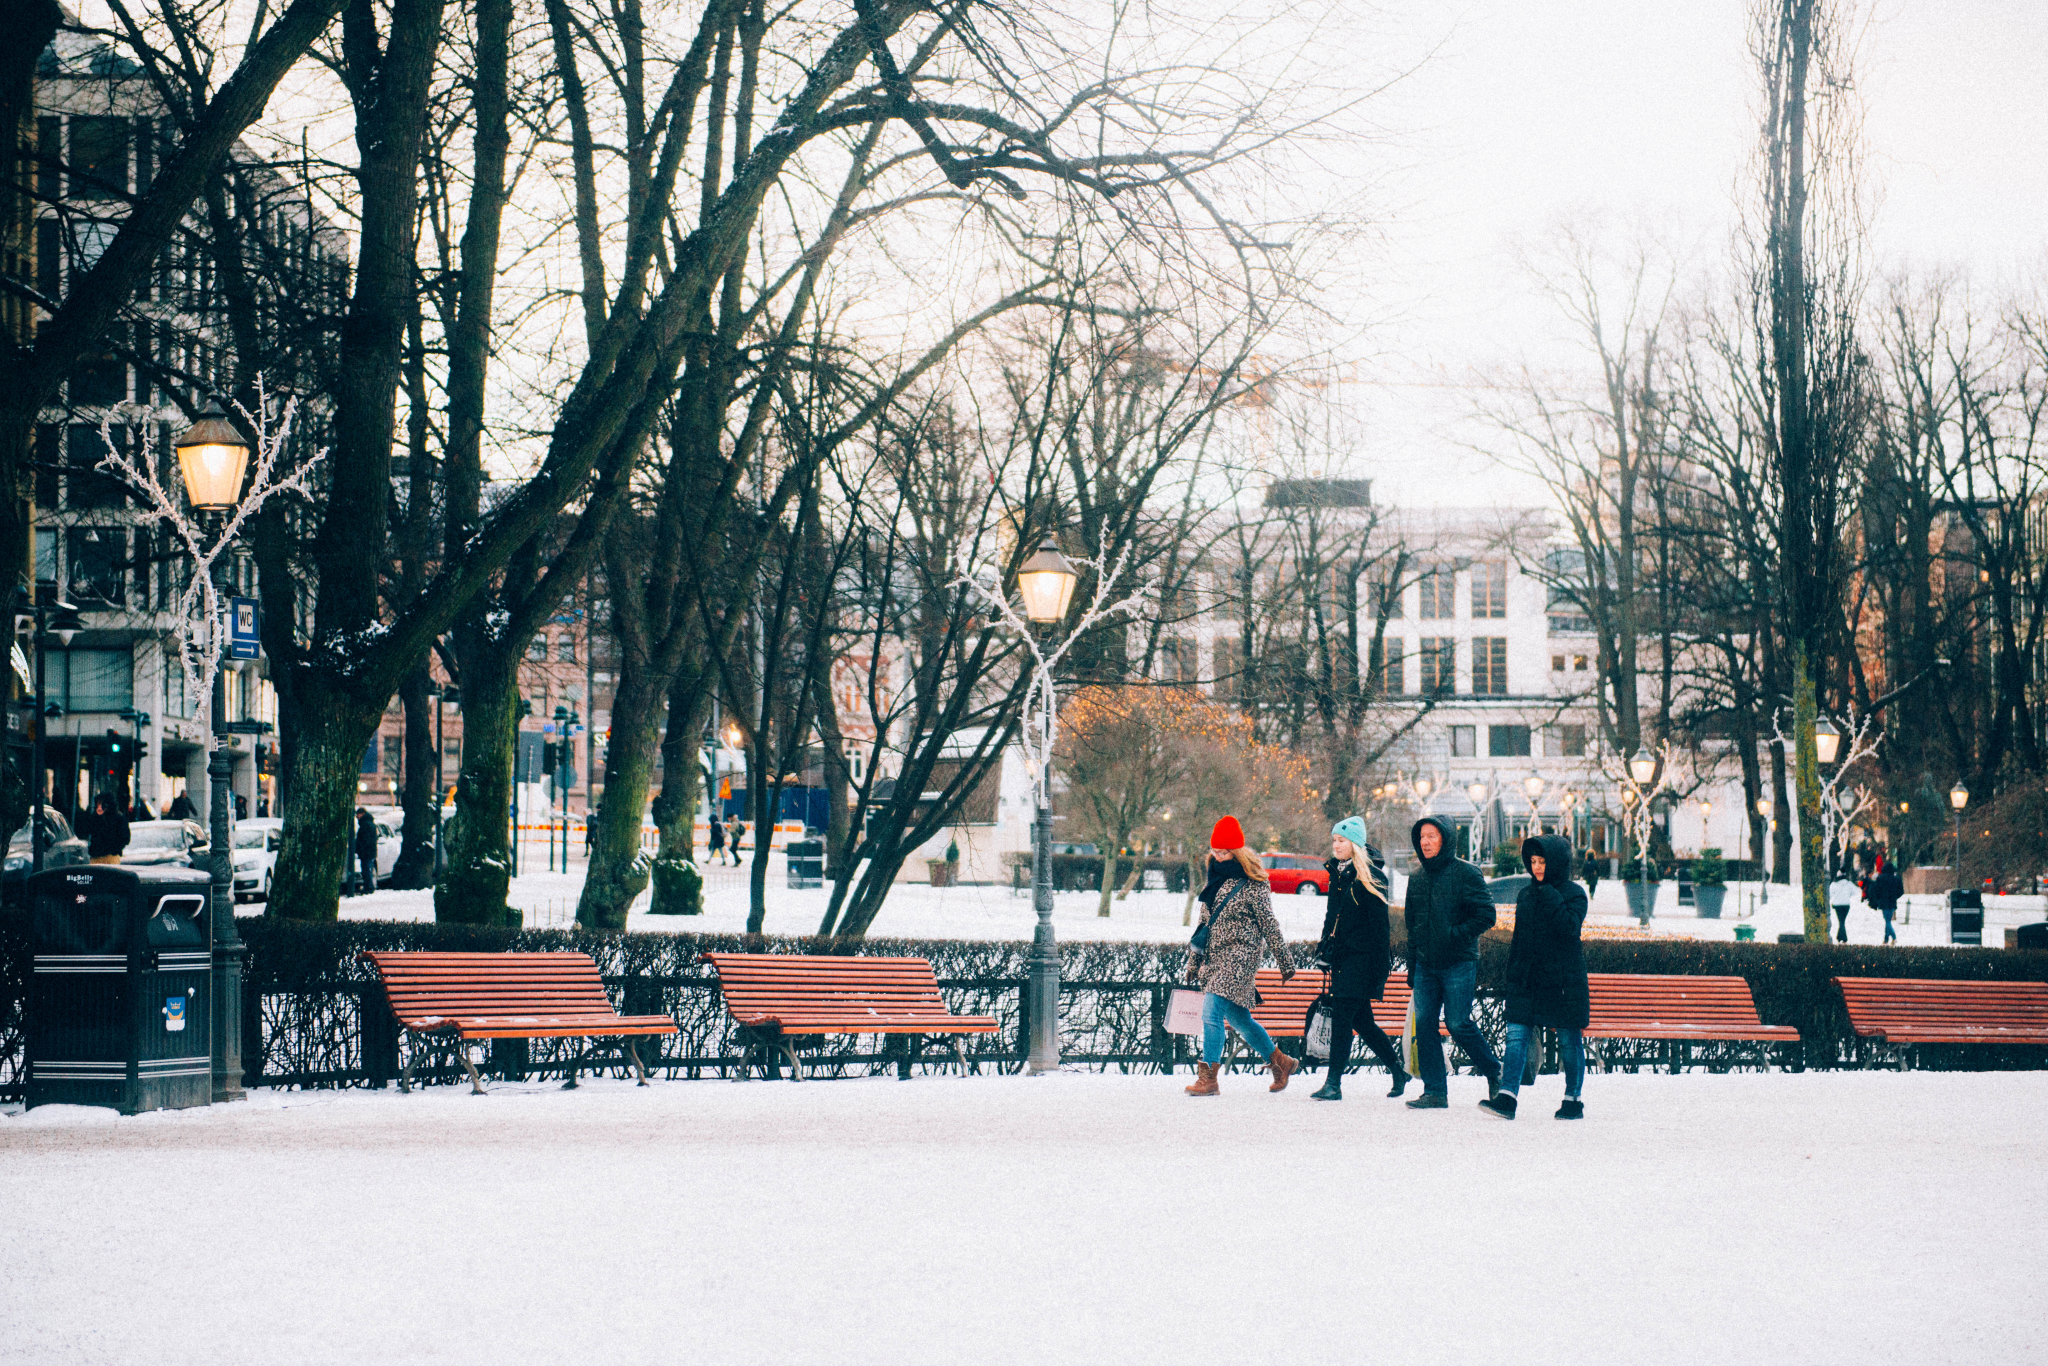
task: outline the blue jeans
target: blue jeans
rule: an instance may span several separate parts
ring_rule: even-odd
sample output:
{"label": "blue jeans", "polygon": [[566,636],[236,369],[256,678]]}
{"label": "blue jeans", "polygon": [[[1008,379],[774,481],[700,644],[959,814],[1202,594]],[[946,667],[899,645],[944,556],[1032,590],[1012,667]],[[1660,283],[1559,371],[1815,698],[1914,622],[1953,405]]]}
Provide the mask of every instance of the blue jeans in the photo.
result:
{"label": "blue jeans", "polygon": [[1894,925],[1895,908],[1880,908],[1884,921],[1884,930],[1883,943],[1889,943],[1895,942],[1896,936]]}
{"label": "blue jeans", "polygon": [[1204,1036],[1203,1059],[1212,1067],[1221,1061],[1225,1040],[1225,1025],[1232,1026],[1261,1059],[1269,1057],[1277,1047],[1268,1032],[1254,1019],[1246,1008],[1214,993],[1205,993],[1203,1011]]}
{"label": "blue jeans", "polygon": [[1447,1023],[1452,1037],[1483,1075],[1498,1075],[1501,1065],[1470,1014],[1476,983],[1477,963],[1470,961],[1439,969],[1417,964],[1409,969],[1416,1019],[1418,1063],[1425,1092],[1445,1094],[1447,1069],[1438,1028],[1439,1017]]}
{"label": "blue jeans", "polygon": [[[1499,1090],[1513,1096],[1518,1093],[1530,1051],[1534,1047],[1536,1035],[1541,1026],[1509,1023],[1506,1027],[1505,1046]],[[1585,1072],[1585,1057],[1582,1031],[1578,1029],[1557,1029],[1568,1100],[1580,1098]]]}

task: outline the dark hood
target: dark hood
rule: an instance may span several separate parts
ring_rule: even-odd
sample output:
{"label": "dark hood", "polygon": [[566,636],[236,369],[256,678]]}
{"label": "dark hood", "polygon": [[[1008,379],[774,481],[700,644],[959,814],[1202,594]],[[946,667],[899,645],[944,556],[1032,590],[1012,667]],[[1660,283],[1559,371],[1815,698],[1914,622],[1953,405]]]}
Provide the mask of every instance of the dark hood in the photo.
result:
{"label": "dark hood", "polygon": [[1520,849],[1526,870],[1531,856],[1542,856],[1546,861],[1545,884],[1562,889],[1569,883],[1573,857],[1572,848],[1567,838],[1556,833],[1527,838]]}
{"label": "dark hood", "polygon": [[[1445,866],[1454,858],[1455,840],[1455,828],[1444,818],[1430,814],[1416,821],[1411,829],[1411,842],[1422,865],[1431,872],[1436,872]],[[1419,834],[1425,824],[1435,826],[1443,839],[1440,854],[1435,859],[1423,858],[1419,845]]]}

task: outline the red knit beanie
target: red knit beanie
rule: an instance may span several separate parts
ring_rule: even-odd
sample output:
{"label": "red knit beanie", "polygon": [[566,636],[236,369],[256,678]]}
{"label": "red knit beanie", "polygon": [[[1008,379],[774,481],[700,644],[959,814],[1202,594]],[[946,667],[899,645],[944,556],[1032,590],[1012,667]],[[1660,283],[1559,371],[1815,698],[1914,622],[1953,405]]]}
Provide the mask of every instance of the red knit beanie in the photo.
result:
{"label": "red knit beanie", "polygon": [[1210,847],[1223,850],[1235,850],[1245,847],[1246,843],[1240,824],[1234,817],[1226,816],[1217,822],[1212,831]]}

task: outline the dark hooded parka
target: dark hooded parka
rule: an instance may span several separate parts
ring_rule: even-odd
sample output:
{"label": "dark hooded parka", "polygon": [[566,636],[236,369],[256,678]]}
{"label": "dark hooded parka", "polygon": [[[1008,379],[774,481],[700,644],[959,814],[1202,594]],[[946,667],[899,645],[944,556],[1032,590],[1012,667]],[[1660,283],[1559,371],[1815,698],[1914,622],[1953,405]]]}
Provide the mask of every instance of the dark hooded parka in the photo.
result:
{"label": "dark hooded parka", "polygon": [[[1421,867],[1408,880],[1405,898],[1405,913],[1410,957],[1431,968],[1449,968],[1478,958],[1477,938],[1496,923],[1496,912],[1484,878],[1476,866],[1454,857],[1455,829],[1445,818],[1427,815],[1413,825],[1410,835]],[[1422,857],[1419,837],[1424,825],[1435,826],[1444,840],[1435,858]]]}
{"label": "dark hooded parka", "polygon": [[1589,905],[1583,886],[1571,881],[1572,850],[1569,841],[1561,835],[1542,835],[1525,840],[1521,851],[1525,866],[1534,855],[1547,861],[1543,878],[1522,889],[1516,901],[1516,916],[1506,972],[1506,1018],[1508,1023],[1583,1030],[1589,1022],[1588,982],[1580,935]]}

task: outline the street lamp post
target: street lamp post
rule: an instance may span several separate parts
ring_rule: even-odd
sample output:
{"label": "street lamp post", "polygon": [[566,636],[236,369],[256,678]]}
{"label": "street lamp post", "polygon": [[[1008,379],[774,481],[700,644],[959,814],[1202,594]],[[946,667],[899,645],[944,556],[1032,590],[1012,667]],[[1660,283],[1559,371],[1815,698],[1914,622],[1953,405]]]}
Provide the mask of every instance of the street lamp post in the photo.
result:
{"label": "street lamp post", "polygon": [[1540,833],[1540,801],[1547,786],[1546,780],[1540,775],[1532,774],[1523,780],[1523,789],[1530,805],[1530,822],[1526,833],[1532,838]]}
{"label": "street lamp post", "polygon": [[44,814],[45,733],[49,717],[46,684],[46,642],[54,634],[66,648],[84,624],[75,606],[58,598],[46,603],[23,590],[16,603],[17,625],[28,625],[35,635],[35,712],[31,743],[30,806],[31,872],[42,872],[46,834]]}
{"label": "street lamp post", "polygon": [[[1036,923],[1028,970],[1030,1042],[1028,1068],[1034,1075],[1059,1067],[1058,1020],[1059,963],[1052,919],[1053,904],[1050,873],[1052,818],[1050,806],[1050,766],[1056,722],[1055,683],[1044,655],[1033,647],[1037,676],[1033,690],[1038,707],[1038,764],[1034,834],[1034,905]],[[1065,620],[1079,574],[1049,540],[1020,567],[1017,578],[1027,620],[1046,627]]]}
{"label": "street lamp post", "polygon": [[[217,667],[213,671],[210,710],[215,742],[208,766],[209,779],[212,947],[213,1101],[243,1100],[241,1055],[241,983],[244,946],[236,928],[232,890],[232,841],[229,791],[234,767],[226,716],[224,675]],[[241,495],[249,451],[246,441],[215,404],[175,442],[187,495],[194,509],[216,526]],[[218,652],[221,643],[216,629],[208,633],[209,647]],[[210,562],[203,567],[211,582],[213,573]]]}
{"label": "street lamp post", "polygon": [[1466,785],[1466,794],[1474,809],[1473,832],[1470,851],[1474,863],[1480,862],[1485,816],[1484,809],[1491,795],[1491,788],[1487,782],[1476,779]]}
{"label": "street lamp post", "polygon": [[1658,759],[1640,746],[1627,763],[1628,774],[1633,784],[1634,802],[1630,804],[1637,828],[1638,858],[1638,883],[1644,890],[1638,894],[1641,907],[1640,921],[1646,928],[1655,910],[1649,893],[1647,841],[1649,832],[1651,789],[1658,775]]}
{"label": "street lamp post", "polygon": [[1962,824],[1962,816],[1969,799],[1969,791],[1962,782],[1958,781],[1951,790],[1949,794],[1950,803],[1955,814],[1955,838],[1954,851],[1955,887],[1959,889],[1963,886],[1960,847]]}

